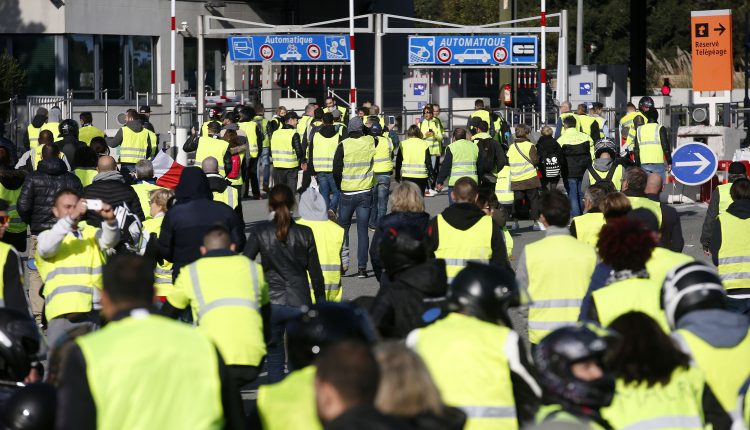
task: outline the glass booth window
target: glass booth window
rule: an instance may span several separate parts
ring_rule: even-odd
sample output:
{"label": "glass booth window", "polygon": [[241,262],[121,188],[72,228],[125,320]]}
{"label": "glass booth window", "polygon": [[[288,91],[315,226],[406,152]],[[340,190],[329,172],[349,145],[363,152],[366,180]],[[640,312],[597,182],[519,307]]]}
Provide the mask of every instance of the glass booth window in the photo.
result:
{"label": "glass booth window", "polygon": [[153,93],[152,77],[153,73],[153,53],[152,38],[145,36],[133,36],[130,40],[131,78],[133,94],[130,96],[135,98],[137,92],[143,93],[148,92]]}
{"label": "glass booth window", "polygon": [[94,67],[95,55],[94,36],[90,35],[72,35],[68,37],[68,85],[70,89],[74,91],[74,98],[91,99],[95,99],[95,78]]}

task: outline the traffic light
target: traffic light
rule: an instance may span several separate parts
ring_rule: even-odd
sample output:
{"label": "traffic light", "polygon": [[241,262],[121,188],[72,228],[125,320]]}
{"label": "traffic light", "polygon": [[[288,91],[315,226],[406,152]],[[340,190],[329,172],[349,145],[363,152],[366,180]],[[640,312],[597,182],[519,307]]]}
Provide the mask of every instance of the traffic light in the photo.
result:
{"label": "traffic light", "polygon": [[671,86],[669,78],[664,78],[664,82],[662,87],[661,88],[661,94],[664,96],[669,96],[671,92]]}

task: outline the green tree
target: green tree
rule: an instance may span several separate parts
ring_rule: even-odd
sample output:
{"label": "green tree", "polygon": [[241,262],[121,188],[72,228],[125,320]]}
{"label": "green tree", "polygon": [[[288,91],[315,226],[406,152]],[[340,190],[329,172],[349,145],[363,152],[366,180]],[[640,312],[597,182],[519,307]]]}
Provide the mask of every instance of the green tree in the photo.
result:
{"label": "green tree", "polygon": [[[3,51],[0,55],[0,102],[6,101],[19,94],[25,83],[25,73],[18,63],[16,59],[9,55],[7,51]],[[4,121],[8,117],[10,104],[6,103],[0,104],[0,117]]]}

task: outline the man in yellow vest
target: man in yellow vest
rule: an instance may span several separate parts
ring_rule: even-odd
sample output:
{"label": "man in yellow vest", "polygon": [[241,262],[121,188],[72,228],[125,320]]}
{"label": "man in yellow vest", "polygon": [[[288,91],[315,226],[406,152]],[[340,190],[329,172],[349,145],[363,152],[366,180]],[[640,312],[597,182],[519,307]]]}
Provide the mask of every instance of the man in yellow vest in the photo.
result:
{"label": "man in yellow vest", "polygon": [[211,157],[222,161],[222,166],[221,173],[225,176],[231,169],[231,159],[232,155],[229,146],[229,142],[220,137],[222,129],[220,124],[216,122],[211,122],[208,126],[208,135],[193,135],[183,146],[183,150],[187,152],[195,152],[194,166],[202,167],[202,163],[206,158]]}
{"label": "man in yellow vest", "polygon": [[577,216],[583,214],[582,189],[583,178],[587,175],[587,170],[592,162],[594,151],[594,143],[588,134],[575,129],[576,123],[573,117],[569,116],[562,121],[565,128],[560,136],[557,140],[562,149],[562,153],[565,159],[563,176],[565,180],[564,185],[570,201],[572,210],[572,216]]}
{"label": "man in yellow vest", "polygon": [[307,145],[309,139],[308,134],[312,123],[314,118],[315,105],[311,103],[305,106],[304,113],[300,118],[296,127],[297,128],[297,132],[300,136],[302,140],[303,145]]}
{"label": "man in yellow vest", "polygon": [[373,137],[366,134],[362,118],[354,117],[349,121],[348,132],[348,137],[338,145],[333,162],[333,174],[341,193],[339,205],[338,222],[344,229],[344,244],[342,252],[342,273],[348,269],[350,261],[349,256],[349,228],[353,217],[356,212],[357,232],[357,277],[362,278],[367,278],[367,269],[369,242],[368,227],[372,198],[372,192],[375,182],[373,169],[376,150]]}
{"label": "man in yellow vest", "polygon": [[333,116],[330,112],[326,112],[322,118],[322,125],[313,135],[308,146],[308,167],[315,176],[318,184],[320,193],[326,203],[328,216],[332,220],[336,221],[336,214],[340,197],[340,191],[333,176],[333,161],[335,154],[340,142],[343,138],[337,131],[333,123]]}
{"label": "man in yellow vest", "polygon": [[141,160],[136,164],[135,173],[136,173],[135,182],[131,186],[137,194],[140,206],[144,214],[144,219],[147,220],[151,218],[149,209],[150,207],[150,193],[154,190],[163,188],[156,184],[156,179],[154,175],[153,163],[149,160]]}
{"label": "man in yellow vest", "polygon": [[545,238],[527,245],[521,253],[516,271],[518,282],[521,287],[527,286],[532,299],[528,313],[528,329],[530,343],[537,344],[548,333],[560,327],[573,324],[577,319],[580,307],[596,265],[597,257],[595,249],[589,245],[577,240],[570,235],[568,228],[570,217],[570,202],[560,191],[552,190],[543,194],[541,201],[541,212],[540,219],[546,230]]}
{"label": "man in yellow vest", "polygon": [[587,172],[584,176],[581,186],[581,190],[584,194],[590,185],[604,183],[612,185],[617,192],[621,189],[624,172],[624,168],[615,160],[619,154],[618,147],[614,141],[608,138],[598,140],[594,146],[595,158],[592,165],[587,168]]}
{"label": "man in yellow vest", "polygon": [[660,203],[649,199],[645,192],[648,180],[648,175],[646,171],[639,167],[630,167],[625,173],[622,187],[622,191],[629,199],[633,209],[644,208],[650,210],[656,216],[659,227],[662,225],[662,213]]}
{"label": "man in yellow vest", "polygon": [[300,220],[295,221],[299,224],[307,226],[312,230],[325,285],[325,294],[328,301],[340,302],[343,298],[343,291],[341,281],[341,258],[344,236],[344,229],[328,218],[326,203],[321,194],[315,188],[310,187],[300,196],[299,209]]}
{"label": "man in yellow vest", "polygon": [[79,198],[76,192],[65,188],[56,195],[52,211],[57,221],[53,227],[39,234],[35,259],[36,265],[44,282],[45,313],[48,323],[47,338],[50,346],[68,330],[77,326],[91,326],[95,328],[99,325],[100,294],[102,286],[102,267],[104,263],[104,251],[111,249],[120,241],[120,231],[112,207],[106,202],[96,201],[100,208],[90,210],[103,218],[101,228],[78,224],[88,211],[89,200]]}
{"label": "man in yellow vest", "polygon": [[719,185],[713,189],[710,201],[702,227],[702,231],[700,239],[705,254],[709,256],[710,250],[710,239],[713,232],[713,225],[718,216],[724,213],[732,202],[730,191],[732,184],[739,179],[747,178],[747,171],[744,164],[738,161],[734,161],[729,165],[727,175],[727,183]]}
{"label": "man in yellow vest", "polygon": [[453,187],[458,180],[463,177],[468,177],[479,183],[478,173],[479,169],[479,150],[477,144],[467,139],[467,133],[465,129],[461,128],[456,128],[453,132],[453,142],[446,148],[445,157],[437,177],[437,191],[442,191],[447,178],[448,181],[449,204],[453,204],[451,193]]}
{"label": "man in yellow vest", "polygon": [[209,135],[208,125],[212,122],[216,122],[220,124],[224,123],[223,122],[222,117],[222,112],[221,108],[215,107],[208,110],[207,118],[201,126],[200,135]]}
{"label": "man in yellow vest", "polygon": [[335,97],[326,97],[324,101],[326,111],[332,112],[336,109],[339,113],[342,120],[348,118],[347,111],[347,107],[338,106]]}
{"label": "man in yellow vest", "polygon": [[91,429],[98,428],[156,428],[165,429],[198,428],[204,429],[243,428],[246,424],[239,393],[233,385],[221,356],[208,337],[187,325],[149,313],[154,296],[154,278],[152,261],[136,255],[117,255],[109,261],[103,270],[102,313],[109,322],[102,330],[77,338],[66,357],[58,390],[57,428]]}
{"label": "man in yellow vest", "polygon": [[[4,242],[0,242],[0,266],[3,271],[3,283],[0,289],[0,307],[15,309],[28,316],[29,309],[24,288],[23,271],[21,264],[21,258],[17,250],[11,245]],[[0,199],[0,241],[4,238],[12,222],[10,207],[8,201]]]}
{"label": "man in yellow vest", "polygon": [[446,405],[462,409],[468,417],[465,430],[498,429],[520,429],[533,420],[542,392],[532,374],[532,365],[520,335],[513,331],[508,310],[522,304],[523,293],[516,283],[511,270],[477,263],[470,263],[457,276],[448,291],[451,313],[428,326],[411,332],[405,342],[422,357]]}
{"label": "man in yellow vest", "polygon": [[718,266],[718,271],[727,292],[727,309],[750,316],[750,242],[747,235],[750,227],[750,179],[738,179],[733,184],[730,191],[732,202],[724,213],[719,216],[714,224],[711,239],[711,252],[713,263]]}
{"label": "man in yellow vest", "polygon": [[483,99],[476,99],[474,103],[474,112],[470,115],[468,120],[466,129],[470,129],[473,123],[474,123],[473,118],[477,118],[482,121],[485,121],[488,125],[492,123],[491,118],[490,112],[486,107],[484,103]]}
{"label": "man in yellow vest", "polygon": [[429,145],[429,149],[431,160],[433,174],[430,178],[430,187],[427,191],[430,197],[438,193],[433,193],[435,183],[436,175],[440,167],[440,161],[442,150],[442,137],[444,133],[441,123],[434,118],[434,112],[431,105],[427,105],[423,110],[423,117],[420,121],[419,126],[424,139]]}
{"label": "man in yellow vest", "polygon": [[395,176],[396,181],[406,180],[414,183],[418,186],[422,193],[425,193],[428,183],[428,179],[432,174],[431,156],[429,152],[429,143],[422,139],[422,133],[417,125],[412,125],[407,129],[406,138],[400,142],[400,148],[396,157]]}
{"label": "man in yellow vest", "polygon": [[34,150],[38,145],[38,137],[44,126],[47,121],[48,115],[48,110],[43,107],[38,107],[34,117],[32,118],[27,127],[23,137],[24,148],[27,150]]}
{"label": "man in yellow vest", "polygon": [[477,183],[472,179],[465,176],[456,181],[451,191],[453,204],[432,220],[428,228],[427,238],[429,250],[438,258],[444,259],[446,263],[446,271],[449,284],[469,261],[488,263],[502,267],[509,268],[510,264],[508,260],[502,225],[498,224],[492,217],[488,217],[476,204],[478,193]]}
{"label": "man in yellow vest", "polygon": [[645,115],[636,109],[635,105],[628,101],[626,108],[626,112],[621,118],[619,123],[620,127],[620,144],[621,146],[625,144],[630,132],[634,127],[633,119],[637,116],[641,117],[643,125],[648,122],[648,120]]}
{"label": "man in yellow vest", "polygon": [[668,138],[666,128],[655,122],[649,122],[642,125],[637,125],[641,122],[634,120],[635,130],[634,137],[630,143],[629,150],[634,153],[636,164],[640,165],[644,170],[650,173],[658,173],[664,181],[666,173],[671,171],[671,147]]}
{"label": "man in yellow vest", "polygon": [[564,128],[563,120],[567,117],[572,117],[576,119],[576,123],[574,128],[579,129],[577,116],[572,110],[572,104],[568,101],[564,101],[560,103],[560,113],[556,123],[555,131],[554,135],[555,139],[559,138]]}
{"label": "man in yellow vest", "polygon": [[244,219],[241,201],[239,193],[236,188],[232,187],[228,180],[218,173],[218,161],[213,157],[207,157],[202,164],[202,168],[208,179],[209,188],[213,195],[213,200],[219,202],[225,203],[230,207],[235,210],[242,224],[244,225]]}
{"label": "man in yellow vest", "polygon": [[105,137],[104,131],[92,125],[93,119],[92,112],[82,112],[79,117],[80,121],[81,127],[79,131],[79,140],[89,145],[90,145],[92,139],[97,136],[101,137]]}
{"label": "man in yellow vest", "polygon": [[366,311],[347,303],[337,303],[326,302],[316,304],[304,309],[301,315],[287,322],[287,344],[289,349],[288,364],[292,371],[280,382],[261,386],[258,391],[257,407],[250,415],[250,428],[262,428],[266,430],[305,429],[310,430],[322,430],[315,403],[315,390],[316,358],[331,346],[344,341],[353,341],[374,344],[376,340],[375,333],[370,323]]}
{"label": "man in yellow vest", "polygon": [[143,127],[143,124],[138,113],[135,109],[130,109],[126,111],[126,124],[120,128],[112,140],[108,141],[108,146],[112,148],[120,147],[119,159],[120,165],[120,170],[126,178],[130,178],[130,174],[134,169],[136,163],[142,159],[152,159],[156,154],[157,150],[155,133]]}
{"label": "man in yellow vest", "polygon": [[[723,409],[729,416],[736,408],[741,386],[750,374],[750,321],[747,316],[728,310],[725,291],[719,276],[713,268],[701,262],[691,262],[672,270],[665,279],[662,290],[662,305],[675,340],[685,352],[691,356],[695,365],[703,372],[707,384]],[[718,428],[730,428],[731,420],[726,416],[727,425]]]}
{"label": "man in yellow vest", "polygon": [[388,208],[388,203],[390,192],[391,175],[393,171],[393,158],[394,146],[390,138],[383,133],[383,129],[377,121],[377,117],[370,116],[367,124],[372,138],[375,142],[375,155],[373,168],[375,179],[375,185],[372,193],[373,197],[368,225],[371,230],[375,230],[380,219],[385,216]]}
{"label": "man in yellow vest", "polygon": [[606,184],[595,184],[587,188],[584,197],[584,214],[573,218],[570,225],[570,231],[572,236],[589,245],[595,248],[597,244],[599,233],[602,227],[606,222],[599,206],[601,202],[610,191]]}
{"label": "man in yellow vest", "polygon": [[261,126],[258,121],[253,120],[256,116],[254,108],[248,107],[243,107],[240,111],[240,120],[239,124],[240,130],[244,131],[247,136],[248,143],[248,147],[243,174],[243,180],[247,185],[244,190],[243,197],[249,199],[251,191],[253,200],[260,199],[261,194],[258,177],[258,168],[260,153],[263,143],[264,138]]}
{"label": "man in yellow vest", "polygon": [[298,173],[301,166],[306,169],[304,149],[302,146],[300,135],[296,132],[296,127],[298,123],[299,117],[294,111],[289,111],[283,119],[283,126],[275,130],[271,137],[271,154],[273,169],[272,175],[274,184],[285,184],[296,193],[297,188]]}

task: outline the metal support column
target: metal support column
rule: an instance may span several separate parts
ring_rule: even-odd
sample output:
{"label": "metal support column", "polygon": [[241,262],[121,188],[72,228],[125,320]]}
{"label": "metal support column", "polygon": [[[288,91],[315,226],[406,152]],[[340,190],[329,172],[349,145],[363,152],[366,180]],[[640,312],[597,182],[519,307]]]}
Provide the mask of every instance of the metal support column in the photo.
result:
{"label": "metal support column", "polygon": [[562,10],[560,17],[560,33],[558,49],[557,80],[557,98],[560,103],[564,101],[568,100],[568,90],[569,60],[567,40],[568,34],[568,17],[567,10]]}
{"label": "metal support column", "polygon": [[583,11],[583,0],[578,0],[577,4],[576,35],[576,65],[583,65],[583,18],[584,20]]}
{"label": "metal support column", "polygon": [[382,14],[375,14],[375,32],[374,55],[374,103],[382,109],[383,107],[383,62],[382,41],[383,37],[382,24]]}
{"label": "metal support column", "polygon": [[203,14],[198,17],[197,34],[197,82],[196,86],[197,112],[197,119],[200,125],[203,123],[203,119],[205,108],[205,98],[204,100],[205,93],[204,89],[205,85],[204,78],[205,73],[204,66],[204,27],[205,23]]}

